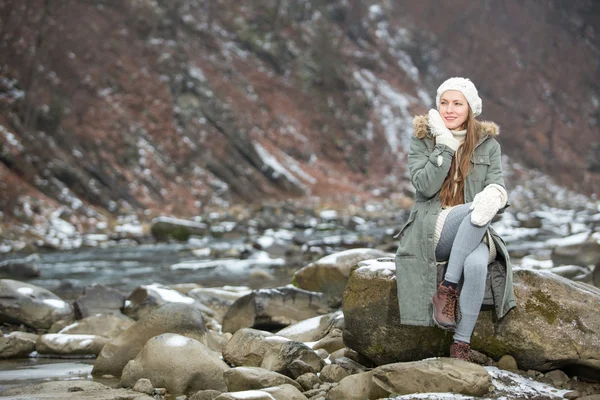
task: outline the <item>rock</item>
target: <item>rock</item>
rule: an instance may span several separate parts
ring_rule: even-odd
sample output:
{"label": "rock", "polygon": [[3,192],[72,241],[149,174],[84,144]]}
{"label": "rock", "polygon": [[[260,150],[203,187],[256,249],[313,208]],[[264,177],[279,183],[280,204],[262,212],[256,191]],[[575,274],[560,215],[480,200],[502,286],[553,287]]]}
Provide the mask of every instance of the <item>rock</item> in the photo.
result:
{"label": "rock", "polygon": [[36,351],[40,354],[67,356],[98,355],[104,346],[108,343],[109,339],[104,337],[92,335],[58,334],[47,334],[39,336],[36,345]]}
{"label": "rock", "polygon": [[367,358],[356,351],[347,347],[338,350],[330,354],[330,359],[332,362],[339,358],[345,357],[361,365],[371,366],[371,361]]}
{"label": "rock", "polygon": [[236,300],[226,314],[223,320],[223,332],[229,332],[233,333],[242,328],[252,328],[269,330],[275,328],[281,328],[299,321],[327,313],[328,307],[322,294],[307,291],[291,287],[280,287],[280,288],[256,290]]}
{"label": "rock", "polygon": [[554,267],[548,270],[556,274],[569,279],[574,279],[579,281],[586,280],[591,274],[590,268],[573,265],[563,265],[561,266]]}
{"label": "rock", "polygon": [[35,254],[25,258],[19,259],[11,259],[0,262],[0,278],[15,279],[22,279],[35,278],[40,276],[40,270],[36,262],[40,260],[39,255]]}
{"label": "rock", "polygon": [[595,266],[592,276],[592,281],[594,286],[600,288],[600,260]]}
{"label": "rock", "polygon": [[64,400],[79,400],[83,399],[98,400],[114,400],[118,399],[127,400],[153,400],[153,398],[145,394],[125,389],[113,389],[98,382],[82,380],[69,380],[65,381],[55,381],[38,384],[33,384],[29,383],[2,390],[2,397],[14,399],[41,399]]}
{"label": "rock", "polygon": [[123,308],[126,296],[120,291],[116,289],[110,288],[100,284],[94,284],[83,289],[83,293],[80,297],[76,299],[73,305],[74,307],[76,318],[81,319],[99,314],[121,314],[121,309]]}
{"label": "rock", "polygon": [[137,288],[127,297],[123,311],[124,314],[136,320],[139,319],[158,306],[169,303],[181,303],[190,305],[200,310],[208,316],[214,316],[214,312],[194,299],[164,285],[155,283],[150,285],[142,285]]}
{"label": "rock", "polygon": [[175,334],[166,333],[154,337],[149,340],[134,360],[128,362],[123,371],[121,382],[122,387],[132,387],[141,378],[148,378],[156,387],[165,387],[170,395],[181,395],[209,389],[222,391],[226,391],[227,387],[222,374],[229,369],[228,365],[221,360],[201,342],[191,338]]}
{"label": "rock", "polygon": [[555,266],[566,265],[577,265],[586,268],[599,262],[600,262],[600,244],[595,240],[589,240],[582,243],[557,247],[553,249],[551,257]]}
{"label": "rock", "polygon": [[[582,283],[568,280],[547,271],[514,270],[514,283],[517,306],[500,321],[493,321],[493,310],[481,311],[471,342],[472,348],[496,359],[507,354],[512,355],[522,369],[533,369],[545,371],[569,365],[586,366],[591,376],[598,373],[600,367],[600,289]],[[345,320],[344,340],[347,346],[366,356],[378,365],[399,361],[407,361],[447,355],[452,336],[434,327],[400,326],[397,300],[394,264],[390,262],[354,269],[345,293],[343,309]]]}
{"label": "rock", "polygon": [[518,369],[517,363],[513,356],[507,355],[503,355],[500,359],[497,364],[498,368],[505,370],[514,371],[518,370]]}
{"label": "rock", "polygon": [[316,342],[312,347],[314,350],[321,349],[325,349],[328,353],[332,353],[336,351],[345,347],[343,339],[343,334],[341,330],[336,328],[331,330],[326,337]]}
{"label": "rock", "polygon": [[550,381],[552,385],[558,388],[561,388],[565,386],[568,382],[570,378],[562,371],[557,369],[546,373],[545,375],[544,373],[544,378]]}
{"label": "rock", "polygon": [[136,322],[132,319],[122,314],[102,314],[87,317],[65,327],[58,332],[61,334],[81,334],[102,336],[111,339],[115,338]]}
{"label": "rock", "polygon": [[23,324],[36,329],[47,329],[51,327],[54,322],[61,320],[74,320],[73,311],[70,305],[49,291],[40,287],[30,284],[18,281],[7,279],[0,279],[0,322],[5,322],[16,325]]}
{"label": "rock", "polygon": [[277,335],[285,337],[289,339],[304,342],[315,342],[325,337],[332,328],[344,329],[344,318],[341,311],[337,311],[335,312],[315,317],[295,323],[277,332]]}
{"label": "rock", "polygon": [[249,272],[248,278],[247,283],[248,281],[248,286],[252,289],[259,289],[267,287],[271,287],[273,286],[272,282],[275,281],[274,275],[267,271],[259,267],[253,267]]}
{"label": "rock", "polygon": [[320,378],[325,382],[339,382],[344,378],[350,375],[342,366],[334,364],[331,364],[324,366],[320,373]]}
{"label": "rock", "polygon": [[223,351],[223,359],[233,366],[250,366],[259,367],[274,371],[293,378],[302,374],[294,375],[291,370],[294,366],[290,365],[295,361],[304,363],[312,369],[312,373],[320,371],[325,362],[311,349],[302,343],[294,341],[262,331],[248,328],[244,328],[236,332],[228,343]]}
{"label": "rock", "polygon": [[159,217],[152,220],[151,232],[152,236],[158,241],[167,241],[172,239],[180,241],[187,241],[192,235],[197,236],[205,236],[208,232],[208,225],[204,223],[167,217]]}
{"label": "rock", "polygon": [[215,400],[239,400],[243,399],[262,400],[308,400],[295,386],[285,384],[279,386],[258,390],[242,391],[238,392],[224,393],[214,399]]}
{"label": "rock", "polygon": [[133,390],[138,392],[143,393],[150,395],[154,392],[154,387],[149,379],[144,378],[140,378],[135,384],[133,388]]}
{"label": "rock", "polygon": [[16,331],[0,337],[0,358],[25,358],[32,352],[35,350],[35,346],[38,336],[34,334]]}
{"label": "rock", "polygon": [[252,292],[251,290],[233,291],[227,290],[220,288],[197,288],[188,292],[187,295],[208,307],[215,312],[214,318],[218,320],[221,324],[225,315],[233,303],[239,298]]}
{"label": "rock", "polygon": [[579,398],[582,397],[581,393],[577,391],[570,391],[563,396],[564,398],[570,400],[574,400]]}
{"label": "rock", "polygon": [[368,371],[368,368],[361,364],[349,358],[345,357],[339,357],[334,359],[332,363],[340,366],[346,370],[350,374],[354,374]]}
{"label": "rock", "polygon": [[393,254],[380,251],[368,248],[358,248],[335,253],[322,258],[302,268],[294,274],[294,285],[302,289],[311,291],[324,293],[333,309],[340,306],[343,293],[349,278],[351,268],[359,263],[359,261],[384,257],[393,257]]}
{"label": "rock", "polygon": [[222,392],[214,390],[202,390],[197,392],[188,399],[191,400],[213,400],[217,398]]}
{"label": "rock", "polygon": [[415,393],[441,393],[448,392],[472,396],[481,396],[489,392],[492,382],[491,377],[484,368],[478,365],[460,360],[447,358],[439,358],[413,362],[386,364],[371,371],[349,376],[341,380],[338,386],[330,390],[327,397],[328,400],[357,400],[387,398],[390,394],[401,395]]}
{"label": "rock", "polygon": [[305,392],[306,391],[310,390],[322,383],[321,379],[315,374],[313,373],[305,373],[296,378],[296,382],[301,385]]}
{"label": "rock", "polygon": [[195,339],[201,342],[206,342],[207,331],[202,313],[196,308],[187,304],[179,303],[168,303],[155,309],[134,324],[104,347],[95,362],[92,374],[96,376],[107,375],[120,376],[123,369],[128,362],[135,358],[149,339],[163,333],[175,333]]}
{"label": "rock", "polygon": [[227,385],[228,391],[232,392],[239,391],[261,389],[284,384],[289,384],[295,386],[297,389],[302,390],[302,386],[287,376],[261,368],[255,367],[237,367],[228,370],[223,373],[223,376]]}

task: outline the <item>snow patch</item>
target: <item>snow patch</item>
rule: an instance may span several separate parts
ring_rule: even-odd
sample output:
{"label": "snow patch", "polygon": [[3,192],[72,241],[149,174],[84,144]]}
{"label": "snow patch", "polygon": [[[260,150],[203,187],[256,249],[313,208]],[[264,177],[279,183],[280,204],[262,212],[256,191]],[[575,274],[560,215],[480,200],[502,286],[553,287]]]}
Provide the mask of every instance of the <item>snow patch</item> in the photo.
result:
{"label": "snow patch", "polygon": [[167,346],[172,347],[184,347],[190,344],[192,340],[192,339],[179,335],[174,335],[170,337],[169,337],[165,343]]}
{"label": "snow patch", "polygon": [[33,293],[34,291],[34,289],[33,288],[25,287],[21,287],[16,290],[21,294],[25,295],[29,295]]}
{"label": "snow patch", "polygon": [[44,299],[43,302],[44,303],[52,307],[60,309],[67,307],[67,303],[64,302],[64,301],[57,299]]}

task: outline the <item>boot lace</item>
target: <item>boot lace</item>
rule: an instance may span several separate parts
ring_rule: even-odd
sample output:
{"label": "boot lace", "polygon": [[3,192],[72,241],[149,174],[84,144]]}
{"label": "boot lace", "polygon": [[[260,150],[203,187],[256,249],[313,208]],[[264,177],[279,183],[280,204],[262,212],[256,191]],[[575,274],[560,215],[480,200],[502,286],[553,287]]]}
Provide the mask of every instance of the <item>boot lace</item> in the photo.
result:
{"label": "boot lace", "polygon": [[470,349],[470,345],[466,343],[459,342],[454,344],[454,350],[451,355],[454,359],[455,358],[467,361],[471,361],[470,353],[471,353]]}
{"label": "boot lace", "polygon": [[458,292],[448,287],[443,287],[444,292],[446,295],[446,301],[442,309],[442,313],[449,318],[457,321],[457,318],[460,313],[460,310],[458,304]]}

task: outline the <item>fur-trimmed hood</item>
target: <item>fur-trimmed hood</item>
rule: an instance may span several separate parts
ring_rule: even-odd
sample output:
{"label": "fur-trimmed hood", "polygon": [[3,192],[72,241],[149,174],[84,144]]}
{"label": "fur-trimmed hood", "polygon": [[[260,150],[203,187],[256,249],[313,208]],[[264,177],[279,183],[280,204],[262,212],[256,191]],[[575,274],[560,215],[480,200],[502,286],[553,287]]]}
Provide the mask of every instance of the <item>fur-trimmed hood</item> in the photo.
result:
{"label": "fur-trimmed hood", "polygon": [[[422,139],[430,135],[429,120],[427,115],[416,115],[413,120],[414,134],[418,139]],[[480,121],[481,129],[478,133],[479,140],[487,136],[493,137],[497,137],[500,132],[500,128],[496,123],[489,121]]]}

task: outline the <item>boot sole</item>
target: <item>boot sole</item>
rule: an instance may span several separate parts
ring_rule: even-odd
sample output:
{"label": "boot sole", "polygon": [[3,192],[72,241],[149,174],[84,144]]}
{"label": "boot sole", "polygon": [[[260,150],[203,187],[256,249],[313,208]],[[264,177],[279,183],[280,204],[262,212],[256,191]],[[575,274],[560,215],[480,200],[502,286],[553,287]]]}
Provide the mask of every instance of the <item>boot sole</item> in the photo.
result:
{"label": "boot sole", "polygon": [[435,317],[436,311],[435,313],[435,308],[432,304],[433,311],[432,314],[432,318],[434,322],[435,325],[439,328],[443,330],[451,332],[455,332],[456,330],[456,326],[445,326],[439,323]]}

